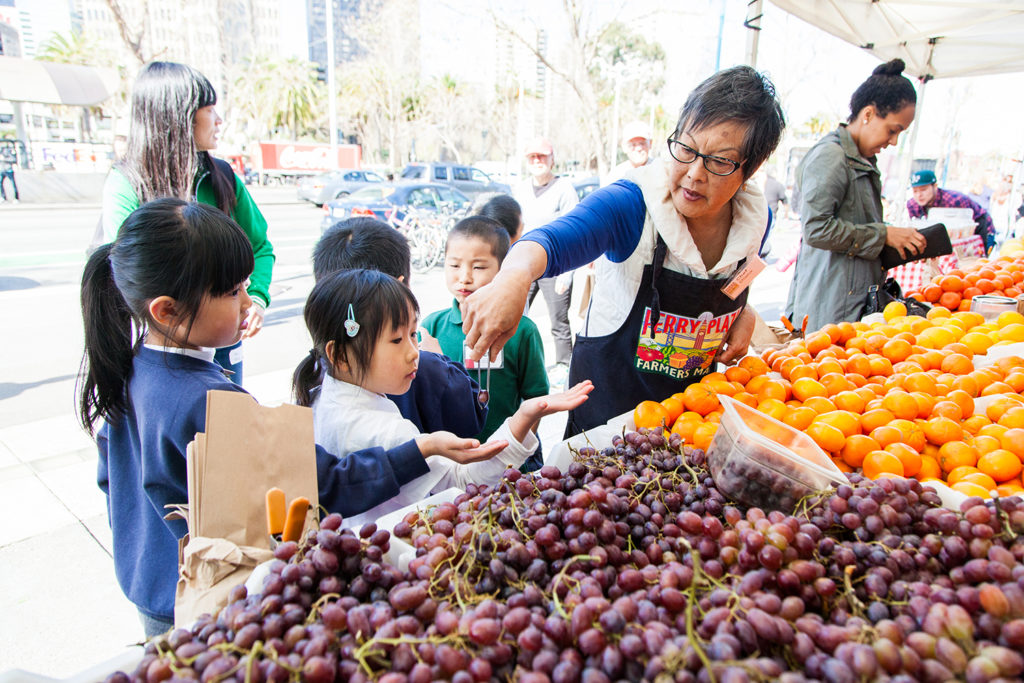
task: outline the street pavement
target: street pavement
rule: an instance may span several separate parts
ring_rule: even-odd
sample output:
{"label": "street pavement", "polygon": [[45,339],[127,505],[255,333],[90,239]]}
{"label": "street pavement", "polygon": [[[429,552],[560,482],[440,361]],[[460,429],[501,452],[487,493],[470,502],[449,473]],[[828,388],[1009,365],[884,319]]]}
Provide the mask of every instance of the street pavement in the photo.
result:
{"label": "street pavement", "polygon": [[[83,348],[78,285],[85,258],[84,252],[99,215],[99,205],[0,205],[0,473],[0,672],[17,669],[62,679],[120,655],[143,637],[135,608],[124,597],[115,581],[104,498],[97,486],[95,445],[76,420],[75,385]],[[312,284],[309,256],[319,233],[321,209],[295,199],[294,188],[254,188],[252,194],[267,218],[277,259],[265,329],[245,344],[244,386],[264,405],[288,402],[292,371],[311,344],[302,319],[302,308]],[[766,320],[777,320],[784,303],[792,270],[780,274],[771,264],[752,286],[750,301]],[[440,268],[412,277],[412,286],[424,315],[451,305]],[[772,234],[773,256],[784,254],[797,240],[798,225],[783,220]],[[530,314],[542,332],[548,358],[554,355],[543,297],[538,297]],[[541,424],[541,439],[548,446],[560,441],[565,416],[551,416]]]}

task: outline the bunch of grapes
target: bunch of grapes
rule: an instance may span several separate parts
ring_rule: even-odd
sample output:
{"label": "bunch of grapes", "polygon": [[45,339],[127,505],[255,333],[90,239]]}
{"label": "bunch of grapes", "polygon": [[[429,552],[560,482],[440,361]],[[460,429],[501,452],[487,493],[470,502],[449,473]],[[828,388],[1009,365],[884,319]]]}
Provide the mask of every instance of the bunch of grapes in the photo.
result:
{"label": "bunch of grapes", "polygon": [[850,483],[792,501],[790,515],[764,506],[744,507],[726,497],[708,470],[705,454],[661,433],[642,430],[615,437],[607,448],[583,448],[565,472],[550,466],[528,475],[510,469],[495,488],[470,486],[457,500],[408,515],[393,531],[417,550],[406,572],[382,561],[391,541],[390,532],[368,525],[357,533],[341,527],[341,517],[331,514],[300,544],[281,544],[260,595],[237,588],[223,611],[152,642],[131,680],[368,681],[385,682],[522,680],[527,683],[601,683],[605,681],[868,681],[1020,680],[1024,668],[1024,540],[1024,501],[969,499],[959,512],[940,508],[937,496],[915,480],[851,478]]}

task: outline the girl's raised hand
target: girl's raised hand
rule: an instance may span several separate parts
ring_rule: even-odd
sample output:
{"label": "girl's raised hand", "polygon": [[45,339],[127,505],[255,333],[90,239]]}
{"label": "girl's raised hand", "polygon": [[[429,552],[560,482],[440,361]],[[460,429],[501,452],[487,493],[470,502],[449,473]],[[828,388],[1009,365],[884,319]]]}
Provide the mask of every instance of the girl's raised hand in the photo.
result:
{"label": "girl's raised hand", "polygon": [[536,420],[547,415],[576,408],[588,399],[588,395],[594,388],[591,380],[584,380],[565,391],[524,401],[520,406],[519,410],[524,412],[525,416],[531,419]]}
{"label": "girl's raised hand", "polygon": [[435,455],[442,456],[461,464],[465,464],[487,460],[492,458],[508,446],[508,441],[501,440],[482,444],[477,440],[458,437],[454,434],[442,431],[422,435],[416,438],[416,443],[424,457]]}

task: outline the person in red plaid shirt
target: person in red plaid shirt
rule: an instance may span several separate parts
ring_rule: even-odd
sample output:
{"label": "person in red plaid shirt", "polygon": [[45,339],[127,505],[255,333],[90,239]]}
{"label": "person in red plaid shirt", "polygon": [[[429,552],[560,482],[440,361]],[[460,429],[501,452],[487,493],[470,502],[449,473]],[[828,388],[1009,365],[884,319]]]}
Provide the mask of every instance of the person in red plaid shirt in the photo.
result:
{"label": "person in red plaid shirt", "polygon": [[926,216],[928,209],[933,207],[968,208],[972,210],[974,219],[977,225],[975,232],[984,242],[987,255],[995,246],[995,229],[991,217],[980,205],[962,193],[937,187],[937,181],[934,172],[929,170],[921,170],[913,173],[911,179],[913,199],[907,200],[907,208],[911,219]]}

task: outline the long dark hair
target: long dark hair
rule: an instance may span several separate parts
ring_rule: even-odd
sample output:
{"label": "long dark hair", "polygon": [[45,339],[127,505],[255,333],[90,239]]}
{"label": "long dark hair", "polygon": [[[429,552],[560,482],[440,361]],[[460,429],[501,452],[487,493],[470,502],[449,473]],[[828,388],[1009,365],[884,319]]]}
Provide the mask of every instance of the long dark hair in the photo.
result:
{"label": "long dark hair", "polygon": [[850,104],[851,112],[847,123],[852,123],[863,108],[870,105],[874,106],[880,118],[884,118],[891,113],[898,112],[908,105],[916,105],[917,97],[912,81],[902,75],[905,65],[903,59],[896,58],[875,68],[871,76],[856,89],[851,98]]}
{"label": "long dark hair", "polygon": [[147,64],[139,73],[132,91],[131,121],[125,157],[114,166],[126,176],[142,203],[161,197],[175,197],[185,200],[191,199],[194,185],[200,172],[210,173],[218,208],[230,216],[236,204],[234,176],[226,177],[207,151],[197,151],[194,138],[194,119],[198,109],[216,104],[217,96],[212,84],[202,73],[184,64],[157,61]]}
{"label": "long dark hair", "polygon": [[82,276],[81,302],[85,335],[85,349],[78,382],[80,422],[91,434],[99,417],[114,422],[122,417],[127,407],[127,385],[131,375],[133,355],[141,343],[149,322],[148,303],[159,296],[169,296],[175,300],[180,317],[174,324],[186,324],[189,331],[205,295],[219,296],[230,292],[251,274],[254,264],[252,249],[247,236],[235,222],[219,210],[205,205],[173,198],[163,198],[145,204],[131,214],[122,225],[114,242],[101,247],[90,256]]}
{"label": "long dark hair", "polygon": [[[408,325],[413,317],[418,314],[418,304],[410,289],[390,276],[375,270],[357,269],[335,272],[318,281],[309,295],[304,310],[304,318],[313,342],[313,349],[299,364],[293,375],[293,389],[297,404],[311,406],[321,382],[324,370],[334,378],[333,363],[345,361],[355,368],[358,374],[364,374],[370,365],[374,348],[380,336],[391,328]],[[358,333],[350,337],[345,327],[351,304],[353,317],[359,325]],[[328,358],[326,348],[329,342],[333,342],[333,358]]]}

